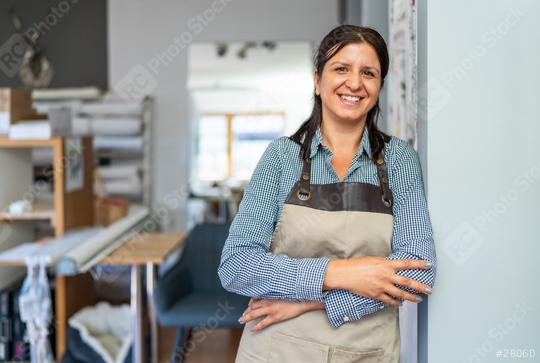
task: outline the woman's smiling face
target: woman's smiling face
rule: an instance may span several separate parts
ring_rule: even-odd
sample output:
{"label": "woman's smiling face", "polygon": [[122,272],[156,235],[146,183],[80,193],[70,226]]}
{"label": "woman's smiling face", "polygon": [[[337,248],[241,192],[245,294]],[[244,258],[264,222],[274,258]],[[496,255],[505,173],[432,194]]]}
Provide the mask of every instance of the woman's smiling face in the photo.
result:
{"label": "woman's smiling face", "polygon": [[345,46],[329,59],[324,66],[321,75],[315,70],[315,86],[316,94],[320,95],[322,102],[322,121],[353,123],[364,122],[368,112],[373,108],[377,101],[381,87],[381,71],[379,61],[375,49],[367,43],[352,43]]}

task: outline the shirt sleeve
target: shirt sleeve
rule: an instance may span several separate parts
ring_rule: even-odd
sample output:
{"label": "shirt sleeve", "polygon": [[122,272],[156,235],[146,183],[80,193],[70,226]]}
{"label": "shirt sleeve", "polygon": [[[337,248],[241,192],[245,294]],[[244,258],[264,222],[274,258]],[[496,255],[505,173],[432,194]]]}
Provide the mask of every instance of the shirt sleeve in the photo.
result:
{"label": "shirt sleeve", "polygon": [[[392,260],[399,259],[409,259],[428,260],[432,262],[432,268],[425,270],[415,269],[398,271],[398,275],[414,279],[428,285],[433,286],[436,273],[436,255],[430,219],[424,189],[421,166],[416,151],[404,141],[400,141],[397,160],[389,176],[391,189],[394,197],[393,212],[394,219],[393,223],[392,250],[391,255],[385,258]],[[329,320],[333,326],[337,327],[346,322],[360,319],[381,309],[386,306],[383,302],[354,294],[346,290],[331,290],[325,296],[326,310]],[[417,292],[399,285],[397,286],[413,293]]]}
{"label": "shirt sleeve", "polygon": [[279,145],[281,138],[272,142],[267,148],[260,159],[246,188],[238,211],[230,227],[229,234],[224,246],[218,271],[223,287],[227,290],[241,295],[271,299],[304,300],[323,300],[322,288],[325,272],[330,259],[324,258],[304,258],[300,259],[290,258],[285,255],[274,255],[268,251],[278,217],[280,180],[282,172]]}

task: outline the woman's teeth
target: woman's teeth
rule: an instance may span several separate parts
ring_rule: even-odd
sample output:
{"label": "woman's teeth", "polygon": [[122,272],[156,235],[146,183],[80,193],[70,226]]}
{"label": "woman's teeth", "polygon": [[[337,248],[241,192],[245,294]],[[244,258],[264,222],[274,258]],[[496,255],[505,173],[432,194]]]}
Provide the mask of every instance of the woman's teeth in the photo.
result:
{"label": "woman's teeth", "polygon": [[351,102],[358,102],[360,99],[360,97],[353,96],[341,95],[341,98],[346,101]]}

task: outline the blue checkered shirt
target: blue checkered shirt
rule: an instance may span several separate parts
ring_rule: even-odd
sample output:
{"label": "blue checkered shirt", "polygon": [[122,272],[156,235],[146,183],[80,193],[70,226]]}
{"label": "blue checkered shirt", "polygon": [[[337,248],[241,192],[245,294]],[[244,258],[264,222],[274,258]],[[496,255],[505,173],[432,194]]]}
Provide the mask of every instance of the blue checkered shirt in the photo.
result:
{"label": "blue checkered shirt", "polygon": [[[237,214],[232,223],[222,254],[218,274],[225,289],[238,294],[254,297],[272,299],[324,301],[327,315],[331,324],[336,327],[349,321],[358,320],[385,307],[383,302],[354,294],[346,290],[322,291],[325,272],[329,262],[329,258],[290,258],[285,255],[275,255],[269,252],[272,236],[288,194],[301,174],[302,165],[299,155],[300,146],[287,137],[283,136],[271,142],[263,154],[247,186]],[[420,163],[416,152],[406,141],[393,137],[385,146],[385,158],[388,169],[390,187],[394,196],[393,215],[392,253],[387,259],[419,259],[432,261],[433,268],[425,270],[402,270],[397,273],[432,286],[436,271],[436,257],[431,224],[425,196]],[[337,183],[339,179],[330,161],[333,153],[324,145],[319,127],[313,138],[310,151],[312,160],[311,183],[316,184]],[[379,185],[376,168],[371,159],[368,130],[364,129],[362,140],[344,179],[345,182],[360,182]]]}

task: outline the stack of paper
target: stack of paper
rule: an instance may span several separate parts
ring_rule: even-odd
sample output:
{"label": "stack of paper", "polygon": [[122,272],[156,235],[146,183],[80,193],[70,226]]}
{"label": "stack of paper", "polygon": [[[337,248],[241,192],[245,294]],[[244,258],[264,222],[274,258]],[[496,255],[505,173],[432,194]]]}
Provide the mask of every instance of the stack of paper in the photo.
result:
{"label": "stack of paper", "polygon": [[140,172],[140,168],[134,165],[113,165],[109,166],[103,166],[96,168],[99,174],[105,187],[106,192],[110,195],[129,196],[139,196],[142,192],[142,182]]}
{"label": "stack of paper", "polygon": [[57,109],[50,109],[48,112],[48,119],[40,120],[22,120],[9,126],[9,138],[18,140],[25,139],[48,139],[54,136],[63,135],[68,135],[71,130],[71,110],[66,108],[61,108]]}
{"label": "stack of paper", "polygon": [[140,133],[142,129],[142,122],[140,118],[132,117],[97,117],[93,119],[92,126],[92,133],[95,135],[135,135]]}
{"label": "stack of paper", "polygon": [[50,88],[46,89],[36,89],[32,91],[32,96],[34,100],[55,100],[88,99],[94,99],[101,96],[103,93],[99,88],[95,87],[79,87],[75,88],[60,88],[54,89]]}
{"label": "stack of paper", "polygon": [[143,151],[144,141],[142,136],[121,137],[111,136],[98,136],[94,138],[94,148],[98,150],[111,150],[134,151]]}

